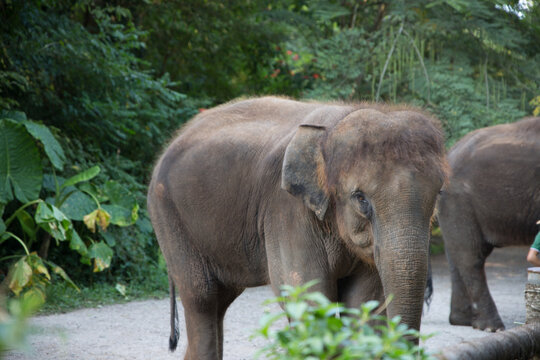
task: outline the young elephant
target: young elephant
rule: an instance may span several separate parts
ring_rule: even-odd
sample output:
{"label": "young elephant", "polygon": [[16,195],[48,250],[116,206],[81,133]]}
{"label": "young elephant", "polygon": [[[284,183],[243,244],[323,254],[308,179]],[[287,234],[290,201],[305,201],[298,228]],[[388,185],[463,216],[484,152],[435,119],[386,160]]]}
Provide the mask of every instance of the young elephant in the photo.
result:
{"label": "young elephant", "polygon": [[488,289],[484,267],[485,260],[494,248],[515,245],[531,245],[537,230],[535,223],[540,217],[540,117],[525,119],[512,124],[499,125],[478,130],[467,135],[452,148],[448,156],[451,172],[449,186],[443,192],[440,199],[438,217],[444,239],[446,252],[450,267],[452,284],[450,323],[456,325],[466,325],[488,331],[502,330],[504,326]]}
{"label": "young elephant", "polygon": [[148,207],[161,249],[166,260],[171,283],[171,330],[170,347],[173,351],[177,343],[175,292],[177,286],[184,307],[188,339],[187,359],[221,359],[223,354],[223,320],[226,309],[245,288],[269,284],[277,294],[281,284],[297,285],[316,278],[321,282],[315,287],[333,301],[340,301],[351,307],[371,299],[383,301],[385,296],[393,294],[394,298],[387,310],[389,316],[402,315],[403,322],[419,330],[426,279],[430,222],[436,198],[445,178],[443,151],[444,143],[438,123],[419,111],[403,108],[364,104],[349,105],[298,102],[281,98],[266,97],[229,103],[204,112],[184,126],[160,158],[154,170],[148,193]]}

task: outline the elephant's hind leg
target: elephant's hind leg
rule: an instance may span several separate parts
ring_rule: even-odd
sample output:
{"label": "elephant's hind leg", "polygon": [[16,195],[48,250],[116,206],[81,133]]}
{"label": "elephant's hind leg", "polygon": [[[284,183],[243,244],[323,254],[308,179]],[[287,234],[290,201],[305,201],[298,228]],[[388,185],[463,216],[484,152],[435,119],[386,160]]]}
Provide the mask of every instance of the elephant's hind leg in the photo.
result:
{"label": "elephant's hind leg", "polygon": [[219,302],[217,311],[218,329],[218,349],[219,359],[223,359],[223,338],[224,340],[223,324],[224,318],[226,311],[230,305],[243,291],[243,289],[227,289],[222,291],[221,290],[222,295]]}
{"label": "elephant's hind leg", "polygon": [[184,309],[186,323],[188,342],[188,346],[185,358],[187,360],[219,360],[223,358],[223,321],[226,310],[243,290],[236,290],[226,289],[219,287],[202,296],[199,294],[193,296],[187,295],[182,296],[182,302]]}

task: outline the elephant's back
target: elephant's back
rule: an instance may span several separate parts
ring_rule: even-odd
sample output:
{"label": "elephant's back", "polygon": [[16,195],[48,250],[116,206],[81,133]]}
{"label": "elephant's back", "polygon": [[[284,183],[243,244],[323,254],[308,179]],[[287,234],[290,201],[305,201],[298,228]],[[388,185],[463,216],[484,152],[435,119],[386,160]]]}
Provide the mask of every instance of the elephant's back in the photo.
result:
{"label": "elephant's back", "polygon": [[540,117],[533,117],[523,119],[515,123],[498,125],[476,130],[468,134],[455,144],[449,152],[448,157],[449,163],[453,170],[457,170],[470,164],[477,165],[479,161],[497,163],[498,160],[505,157],[508,152],[512,154],[520,154],[524,156],[533,155],[534,151],[539,158],[540,140]]}
{"label": "elephant's back", "polygon": [[447,199],[462,197],[474,210],[474,215],[481,227],[485,236],[500,246],[504,246],[506,242],[521,243],[528,243],[535,234],[535,223],[540,217],[540,118],[529,118],[510,124],[499,125],[475,131],[456,144],[449,153],[449,163],[451,167],[451,176]]}
{"label": "elephant's back", "polygon": [[306,116],[321,105],[302,103],[280,98],[261,98],[230,103],[203,112],[188,123],[168,146],[155,167],[149,190],[149,207],[160,207],[168,201],[168,211],[172,210],[184,234],[181,241],[214,260],[216,266],[235,268],[235,273],[241,272],[242,282],[254,286],[264,283],[266,261],[260,221],[266,203],[280,188],[281,164],[286,147],[299,125]]}

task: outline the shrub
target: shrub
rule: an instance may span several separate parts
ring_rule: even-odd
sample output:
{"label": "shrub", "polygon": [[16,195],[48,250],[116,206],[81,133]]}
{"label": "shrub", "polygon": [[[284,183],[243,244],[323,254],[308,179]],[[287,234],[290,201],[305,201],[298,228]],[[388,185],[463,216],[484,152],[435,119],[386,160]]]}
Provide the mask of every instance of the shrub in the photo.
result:
{"label": "shrub", "polygon": [[[411,338],[428,338],[420,335],[418,331],[408,328],[405,324],[401,324],[399,315],[389,320],[375,311],[379,306],[378,301],[370,301],[362,305],[360,309],[345,308],[343,304],[331,302],[320,292],[307,292],[315,282],[310,282],[300,287],[282,286],[282,295],[273,299],[267,303],[281,303],[284,310],[277,314],[267,313],[261,320],[261,326],[256,333],[271,342],[257,354],[267,359],[291,360],[310,359],[338,359],[342,360],[355,359],[433,359],[424,350],[409,340]],[[274,330],[277,321],[282,318],[288,318],[289,322],[282,330]]]}

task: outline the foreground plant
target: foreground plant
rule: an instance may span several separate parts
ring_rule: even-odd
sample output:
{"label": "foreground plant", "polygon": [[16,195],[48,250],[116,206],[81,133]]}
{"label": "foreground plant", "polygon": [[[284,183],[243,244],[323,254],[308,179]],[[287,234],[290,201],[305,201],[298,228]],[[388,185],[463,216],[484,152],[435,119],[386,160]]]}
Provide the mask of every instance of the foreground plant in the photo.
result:
{"label": "foreground plant", "polygon": [[[261,325],[256,334],[271,342],[258,353],[259,358],[282,360],[319,359],[337,359],[341,360],[358,359],[433,359],[422,348],[410,341],[413,337],[424,340],[430,336],[425,336],[401,323],[399,316],[389,319],[377,313],[380,304],[376,301],[370,301],[362,305],[360,309],[346,308],[343,304],[331,302],[320,292],[308,292],[309,288],[314,285],[313,281],[299,287],[283,286],[281,296],[271,299],[266,303],[282,303],[284,311],[276,314],[268,313],[261,319]],[[288,323],[280,330],[275,330],[278,321],[283,318],[289,319]]]}

